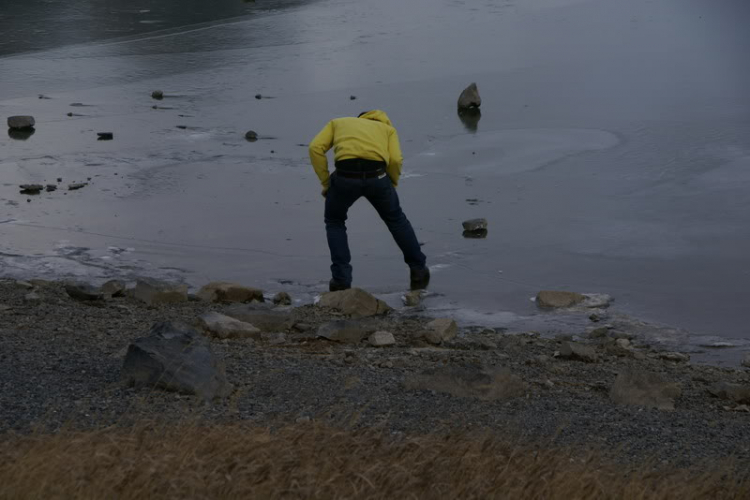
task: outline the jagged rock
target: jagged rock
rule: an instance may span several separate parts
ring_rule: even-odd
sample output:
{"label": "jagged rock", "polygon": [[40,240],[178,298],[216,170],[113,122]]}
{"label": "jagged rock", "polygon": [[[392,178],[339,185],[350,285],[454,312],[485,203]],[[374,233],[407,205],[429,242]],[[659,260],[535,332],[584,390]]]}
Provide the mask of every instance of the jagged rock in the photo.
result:
{"label": "jagged rock", "polygon": [[22,194],[35,195],[39,194],[44,188],[44,186],[39,184],[23,184],[19,186],[21,191],[19,192]]}
{"label": "jagged rock", "polygon": [[163,91],[159,90],[156,90],[152,92],[151,96],[153,99],[160,100],[164,98],[164,94]]}
{"label": "jagged rock", "polygon": [[355,317],[364,317],[384,314],[392,309],[384,302],[376,298],[364,290],[357,288],[352,288],[347,290],[326,293],[322,295],[320,300],[317,305],[321,307],[329,307],[340,311],[345,314]]}
{"label": "jagged rock", "polygon": [[456,337],[458,330],[458,326],[454,320],[447,318],[443,318],[439,319],[436,319],[427,324],[423,333],[423,338],[432,344],[438,345],[444,342],[449,341]]}
{"label": "jagged rock", "polygon": [[317,332],[317,336],[323,338],[333,341],[349,344],[355,344],[360,342],[367,337],[378,330],[379,325],[377,322],[368,320],[336,320],[324,324],[320,326]]}
{"label": "jagged rock", "polygon": [[479,108],[481,105],[481,100],[476,83],[471,83],[468,87],[463,90],[459,97],[457,105],[459,109],[474,108]]}
{"label": "jagged rock", "polygon": [[562,291],[540,291],[536,298],[536,302],[539,307],[554,308],[568,308],[582,303],[586,297],[582,294],[574,292]]}
{"label": "jagged rock", "polygon": [[281,291],[276,294],[273,298],[273,303],[277,305],[291,305],[292,301],[291,297],[287,292]]}
{"label": "jagged rock", "polygon": [[277,332],[286,331],[293,327],[295,321],[289,313],[282,311],[256,309],[252,303],[248,305],[238,305],[226,309],[222,312],[228,316],[244,322],[249,323],[264,332]]}
{"label": "jagged rock", "polygon": [[746,385],[726,382],[717,382],[708,388],[709,393],[718,398],[732,401],[737,403],[750,404],[750,385]]}
{"label": "jagged rock", "polygon": [[476,218],[478,219],[473,219],[465,221],[462,224],[464,231],[475,232],[485,230],[487,230],[488,224],[487,220],[483,218]]}
{"label": "jagged rock", "polygon": [[253,301],[264,302],[263,292],[259,289],[248,287],[233,283],[227,282],[212,282],[202,287],[197,295],[203,301],[215,303],[247,303]]}
{"label": "jagged rock", "polygon": [[404,383],[407,390],[429,390],[445,393],[459,397],[470,397],[482,400],[491,400],[504,399],[523,396],[528,388],[521,378],[511,373],[509,369],[503,368],[454,367],[454,365],[424,372],[406,379]]}
{"label": "jagged rock", "polygon": [[641,369],[625,369],[619,373],[610,390],[610,397],[612,401],[619,404],[650,407],[662,410],[674,410],[675,399],[681,395],[681,389],[679,384],[668,380],[660,374],[645,371]]}
{"label": "jagged rock", "polygon": [[101,292],[107,297],[113,298],[114,297],[120,297],[125,296],[127,287],[122,281],[116,280],[111,280],[104,283],[101,287]]}
{"label": "jagged rock", "polygon": [[79,301],[96,301],[103,300],[104,296],[101,290],[89,284],[83,283],[66,283],[65,286],[66,293],[72,298]]}
{"label": "jagged rock", "polygon": [[33,116],[12,116],[7,118],[7,123],[9,129],[19,130],[30,129],[35,127],[35,120]]}
{"label": "jagged rock", "polygon": [[176,303],[187,302],[188,298],[188,285],[176,284],[158,281],[153,279],[144,278],[138,280],[135,287],[132,292],[134,298],[150,305],[172,304]]}
{"label": "jagged rock", "polygon": [[155,387],[187,394],[194,394],[206,400],[225,397],[230,393],[232,388],[227,380],[223,363],[212,351],[209,343],[200,333],[186,325],[180,323],[162,322],[153,326],[149,336],[137,339],[128,348],[121,374],[122,379],[129,385]]}
{"label": "jagged rock", "polygon": [[198,319],[199,323],[204,330],[211,335],[222,339],[233,338],[247,338],[260,339],[261,331],[253,325],[236,319],[217,312],[212,311],[202,314]]}
{"label": "jagged rock", "polygon": [[370,335],[369,340],[370,345],[377,347],[381,347],[393,345],[397,342],[396,341],[394,336],[391,332],[385,331],[376,331]]}
{"label": "jagged rock", "polygon": [[587,362],[595,362],[599,359],[595,349],[591,346],[586,345],[574,342],[564,342],[560,349],[560,357],[562,358]]}
{"label": "jagged rock", "polygon": [[686,353],[670,352],[663,352],[658,354],[659,358],[664,360],[678,362],[687,362],[690,360],[690,356]]}

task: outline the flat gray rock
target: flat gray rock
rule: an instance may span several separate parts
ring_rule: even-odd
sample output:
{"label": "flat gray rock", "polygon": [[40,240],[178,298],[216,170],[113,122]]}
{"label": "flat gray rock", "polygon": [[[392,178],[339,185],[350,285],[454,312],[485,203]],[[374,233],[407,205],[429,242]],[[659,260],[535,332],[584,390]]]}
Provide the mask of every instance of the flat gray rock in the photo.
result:
{"label": "flat gray rock", "polygon": [[350,344],[355,344],[360,342],[375,332],[379,330],[379,324],[377,321],[365,320],[339,320],[326,323],[320,326],[317,332],[317,337],[325,338],[332,341]]}
{"label": "flat gray rock", "polygon": [[293,326],[295,321],[288,312],[271,310],[258,309],[252,305],[237,305],[225,309],[223,313],[228,316],[237,320],[249,323],[264,332],[283,332],[289,330]]}
{"label": "flat gray rock", "polygon": [[211,335],[222,339],[233,338],[252,338],[257,340],[261,338],[261,330],[253,325],[236,319],[214,311],[202,314],[198,319],[201,326]]}
{"label": "flat gray rock", "polygon": [[196,395],[205,400],[227,397],[232,388],[226,378],[224,365],[212,351],[209,342],[198,332],[189,326],[179,323],[164,322],[153,325],[149,336],[137,339],[128,347],[120,377],[128,384],[140,387],[154,387],[186,394]]}
{"label": "flat gray rock", "polygon": [[188,285],[164,282],[146,278],[138,280],[132,293],[133,297],[149,305],[156,305],[180,303],[188,301]]}

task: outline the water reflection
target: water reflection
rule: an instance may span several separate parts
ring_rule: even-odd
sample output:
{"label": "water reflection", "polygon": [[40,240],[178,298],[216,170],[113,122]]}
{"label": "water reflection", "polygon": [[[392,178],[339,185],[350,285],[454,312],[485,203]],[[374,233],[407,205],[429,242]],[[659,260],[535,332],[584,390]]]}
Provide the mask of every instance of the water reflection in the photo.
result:
{"label": "water reflection", "polygon": [[8,129],[8,135],[11,139],[16,140],[25,141],[31,137],[35,133],[35,129],[31,128],[24,129]]}
{"label": "water reflection", "polygon": [[458,112],[459,119],[460,119],[464,126],[469,132],[476,133],[478,129],[478,124],[481,118],[481,112],[479,108],[466,108],[464,109],[459,109]]}

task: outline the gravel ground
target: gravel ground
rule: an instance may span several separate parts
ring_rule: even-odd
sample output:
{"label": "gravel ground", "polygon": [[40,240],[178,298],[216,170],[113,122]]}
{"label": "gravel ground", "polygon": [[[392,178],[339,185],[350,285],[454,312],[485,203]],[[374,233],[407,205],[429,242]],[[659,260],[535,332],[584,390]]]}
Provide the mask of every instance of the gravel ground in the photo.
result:
{"label": "gravel ground", "polygon": [[[717,381],[750,384],[746,371],[661,360],[645,345],[629,351],[601,338],[594,343],[600,361],[587,363],[555,357],[565,339],[545,339],[529,333],[464,330],[456,339],[440,347],[427,346],[417,336],[428,319],[395,313],[381,320],[382,328],[395,334],[397,345],[378,349],[367,344],[343,345],[316,338],[313,332],[324,322],[342,317],[338,312],[312,306],[289,309],[298,324],[278,346],[251,340],[211,340],[214,351],[225,359],[227,375],[236,390],[226,401],[205,404],[192,397],[163,391],[126,387],[119,379],[125,349],[134,339],[146,335],[155,321],[178,320],[193,324],[200,313],[226,306],[196,302],[152,308],[127,297],[99,303],[81,303],[69,298],[61,284],[34,282],[34,290],[15,282],[0,282],[0,433],[40,427],[54,429],[64,425],[85,428],[128,423],[143,418],[232,420],[243,419],[265,424],[302,419],[326,419],[342,425],[384,425],[396,432],[425,432],[448,429],[495,430],[528,440],[597,448],[629,461],[651,457],[682,466],[732,456],[744,461],[750,458],[750,433],[746,432],[750,415],[744,406],[712,397],[706,389]],[[493,400],[450,395],[437,390],[414,390],[409,383],[423,372],[446,367],[468,368],[505,366],[527,384],[524,396]],[[609,389],[620,370],[628,367],[657,372],[682,386],[674,411],[617,405],[609,399]],[[33,290],[40,300],[31,302],[24,297]]]}

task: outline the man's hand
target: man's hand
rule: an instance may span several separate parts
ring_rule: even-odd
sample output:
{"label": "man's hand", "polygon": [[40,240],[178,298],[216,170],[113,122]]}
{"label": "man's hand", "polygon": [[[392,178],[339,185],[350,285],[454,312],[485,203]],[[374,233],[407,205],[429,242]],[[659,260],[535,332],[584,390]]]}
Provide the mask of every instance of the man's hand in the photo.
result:
{"label": "man's hand", "polygon": [[322,190],[321,195],[325,198],[329,189],[329,187],[324,187]]}

